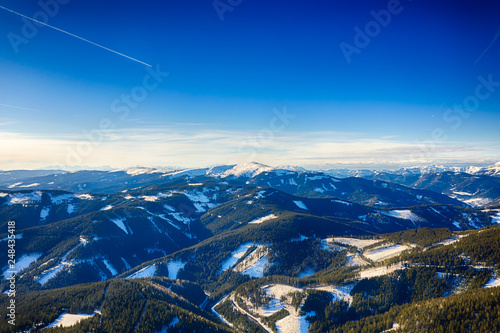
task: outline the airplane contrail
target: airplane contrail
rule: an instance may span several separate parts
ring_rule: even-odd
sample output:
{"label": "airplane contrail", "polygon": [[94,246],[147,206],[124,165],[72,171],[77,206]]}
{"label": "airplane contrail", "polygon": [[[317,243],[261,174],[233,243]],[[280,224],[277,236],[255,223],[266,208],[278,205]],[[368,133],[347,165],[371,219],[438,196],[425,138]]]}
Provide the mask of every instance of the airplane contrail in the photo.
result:
{"label": "airplane contrail", "polygon": [[[476,65],[479,61],[489,50],[500,36],[500,30],[496,33],[496,34],[493,39],[488,46],[479,57],[475,62],[474,65]],[[500,29],[500,27],[498,28]]]}
{"label": "airplane contrail", "polygon": [[40,21],[34,19],[22,14],[15,11],[2,6],[0,6],[0,8],[13,13],[20,16],[45,26],[49,27],[53,29],[64,33],[77,38],[91,44],[119,55],[129,59],[145,65],[149,67],[153,67],[151,65],[131,57],[103,46],[81,37],[66,31],[50,25]]}
{"label": "airplane contrail", "polygon": [[19,109],[24,110],[39,112],[45,112],[45,111],[34,109],[23,107],[11,105],[4,104],[0,103],[0,106],[11,108]]}

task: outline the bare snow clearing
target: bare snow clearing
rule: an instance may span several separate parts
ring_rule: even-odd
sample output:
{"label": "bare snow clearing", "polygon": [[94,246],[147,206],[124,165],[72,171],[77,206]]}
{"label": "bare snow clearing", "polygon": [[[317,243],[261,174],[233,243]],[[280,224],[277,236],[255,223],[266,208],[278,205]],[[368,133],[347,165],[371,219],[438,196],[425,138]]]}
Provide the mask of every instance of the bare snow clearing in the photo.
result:
{"label": "bare snow clearing", "polygon": [[411,248],[410,246],[404,245],[394,244],[392,245],[386,245],[371,249],[363,253],[366,257],[376,262],[381,261],[397,256],[402,253],[402,252]]}
{"label": "bare snow clearing", "polygon": [[250,221],[249,224],[260,224],[266,221],[277,218],[278,217],[274,214],[271,214],[266,216]]}

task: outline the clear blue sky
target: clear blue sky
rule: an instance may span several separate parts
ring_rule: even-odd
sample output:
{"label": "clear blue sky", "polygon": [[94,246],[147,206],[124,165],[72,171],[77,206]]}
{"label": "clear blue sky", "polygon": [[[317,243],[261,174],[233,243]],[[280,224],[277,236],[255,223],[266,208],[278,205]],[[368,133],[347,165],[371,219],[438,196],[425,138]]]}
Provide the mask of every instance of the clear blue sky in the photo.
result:
{"label": "clear blue sky", "polygon": [[[158,166],[162,165],[193,166],[258,161],[268,164],[298,164],[316,166],[326,163],[338,167],[388,167],[424,163],[488,163],[500,160],[500,39],[500,3],[496,1],[286,1],[220,0],[216,9],[212,0],[118,1],[69,0],[50,1],[49,14],[35,1],[1,0],[0,5],[68,32],[137,60],[128,58],[48,27],[37,25],[11,12],[0,10],[0,169],[38,168],[51,165],[124,167],[137,165]],[[157,70],[170,73],[157,84],[148,74]],[[466,102],[473,108],[468,111],[453,106]],[[484,88],[478,76],[494,82]],[[127,105],[121,97],[137,93]],[[278,117],[285,107],[289,118]],[[98,128],[103,121],[113,128]],[[144,90],[144,77],[151,90]],[[380,15],[378,24],[371,11]]]}

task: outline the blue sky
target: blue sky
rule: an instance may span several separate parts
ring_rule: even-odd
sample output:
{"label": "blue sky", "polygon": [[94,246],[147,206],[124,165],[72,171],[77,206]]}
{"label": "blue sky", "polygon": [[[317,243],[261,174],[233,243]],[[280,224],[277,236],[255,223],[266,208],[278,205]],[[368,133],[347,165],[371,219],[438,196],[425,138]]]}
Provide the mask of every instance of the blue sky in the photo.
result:
{"label": "blue sky", "polygon": [[268,164],[297,164],[312,166],[381,168],[428,163],[492,163],[500,160],[500,70],[499,57],[500,5],[497,1],[261,1],[239,0],[120,1],[46,0],[45,7],[34,1],[2,0],[0,5],[135,59],[125,57],[59,31],[32,22],[4,9],[0,13],[0,169],[36,168],[54,165],[67,166],[178,166],[191,167],[257,161]]}

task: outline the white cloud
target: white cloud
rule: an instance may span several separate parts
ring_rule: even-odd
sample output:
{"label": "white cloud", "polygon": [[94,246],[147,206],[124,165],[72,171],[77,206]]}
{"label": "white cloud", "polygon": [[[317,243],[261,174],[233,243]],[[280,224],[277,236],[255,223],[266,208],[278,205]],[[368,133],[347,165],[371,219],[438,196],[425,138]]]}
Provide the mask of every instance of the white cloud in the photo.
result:
{"label": "white cloud", "polygon": [[124,167],[138,165],[175,165],[195,167],[215,164],[238,163],[257,161],[271,165],[284,164],[300,164],[304,165],[325,164],[370,166],[383,165],[410,165],[422,163],[433,163],[437,161],[475,161],[482,159],[498,160],[500,155],[500,147],[474,143],[438,145],[424,153],[422,148],[418,143],[399,141],[395,138],[367,138],[358,133],[320,132],[288,132],[274,133],[270,136],[259,136],[259,131],[237,131],[219,130],[179,125],[150,128],[118,129],[106,131],[103,139],[95,142],[86,141],[82,135],[75,135],[68,137],[45,137],[4,132],[0,132],[0,169],[34,168],[52,165],[68,165],[68,148],[81,158],[76,165],[95,166],[109,165],[113,167]]}

